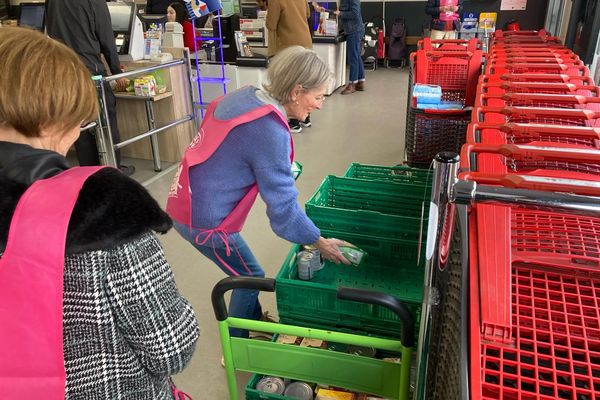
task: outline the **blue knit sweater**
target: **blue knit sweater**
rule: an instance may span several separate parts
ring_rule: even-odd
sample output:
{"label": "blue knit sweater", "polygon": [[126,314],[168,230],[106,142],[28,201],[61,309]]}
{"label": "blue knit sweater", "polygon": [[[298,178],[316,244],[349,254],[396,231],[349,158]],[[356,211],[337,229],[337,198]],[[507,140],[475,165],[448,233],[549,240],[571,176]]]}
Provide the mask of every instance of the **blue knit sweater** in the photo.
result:
{"label": "blue knit sweater", "polygon": [[[271,227],[277,235],[291,242],[303,244],[315,243],[320,235],[320,231],[305,214],[298,204],[297,199],[298,193],[291,173],[290,156],[290,135],[288,130],[273,113],[234,128],[215,152],[208,160],[190,169],[190,182],[192,193],[192,223],[195,227],[209,229],[218,226],[250,189],[253,184],[257,182],[260,194],[267,206],[267,213]],[[245,87],[229,94],[221,101],[215,111],[215,117],[222,120],[230,119],[265,104],[256,94],[257,88]]]}

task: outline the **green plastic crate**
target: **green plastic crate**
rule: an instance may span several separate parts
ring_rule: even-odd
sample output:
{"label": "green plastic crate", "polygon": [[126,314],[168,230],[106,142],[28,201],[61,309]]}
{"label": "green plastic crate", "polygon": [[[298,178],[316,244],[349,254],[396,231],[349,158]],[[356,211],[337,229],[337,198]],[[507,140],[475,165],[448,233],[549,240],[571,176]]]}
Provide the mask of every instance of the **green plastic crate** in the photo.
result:
{"label": "green plastic crate", "polygon": [[430,193],[430,188],[411,184],[381,182],[331,176],[327,176],[322,183],[317,191],[305,205],[306,213],[319,228],[331,231],[338,231],[354,233],[381,239],[409,240],[415,242],[421,240],[422,233],[426,230]]}
{"label": "green plastic crate", "polygon": [[[424,270],[411,262],[405,263],[395,262],[381,263],[380,258],[369,255],[363,264],[357,267],[327,262],[322,270],[315,272],[312,280],[306,281],[298,279],[296,260],[297,253],[301,247],[294,244],[276,278],[277,284],[276,296],[278,313],[282,321],[295,322],[304,326],[314,325],[321,328],[338,330],[342,327],[385,337],[400,337],[400,324],[396,315],[384,307],[349,301],[337,300],[336,289],[341,286],[365,289],[391,294],[406,304],[415,319],[415,333],[418,334]],[[354,243],[360,247],[367,247],[361,242],[355,239]],[[339,237],[345,240],[352,240],[348,237]]]}
{"label": "green plastic crate", "polygon": [[371,180],[378,180],[393,183],[405,183],[424,186],[431,186],[432,178],[432,172],[427,170],[408,167],[409,166],[390,166],[392,167],[356,163],[352,163],[346,171],[343,177]]}

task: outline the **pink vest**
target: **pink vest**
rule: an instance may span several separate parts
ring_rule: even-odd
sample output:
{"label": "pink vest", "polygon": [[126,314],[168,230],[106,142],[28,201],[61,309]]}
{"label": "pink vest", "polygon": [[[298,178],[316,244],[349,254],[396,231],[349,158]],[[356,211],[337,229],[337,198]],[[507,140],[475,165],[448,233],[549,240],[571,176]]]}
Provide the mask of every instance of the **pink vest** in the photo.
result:
{"label": "pink vest", "polygon": [[[454,12],[440,12],[439,17],[440,21],[454,21],[458,20],[458,14]],[[440,6],[457,6],[458,4],[458,0],[440,0]]]}
{"label": "pink vest", "polygon": [[[191,201],[191,188],[189,180],[189,170],[194,166],[201,164],[211,157],[228,135],[235,127],[273,113],[287,129],[288,124],[286,119],[276,107],[270,104],[260,106],[229,120],[219,120],[214,115],[214,111],[224,95],[210,103],[197,136],[188,147],[184,155],[168,196],[166,210],[173,220],[192,228]],[[203,229],[202,233],[206,235],[202,243],[204,243],[215,234],[227,244],[227,234],[240,232],[242,228],[258,194],[258,187],[255,183],[248,192],[225,219],[214,229]],[[290,133],[291,158],[290,162],[293,162],[293,141]],[[224,265],[228,267],[226,263],[222,261]]]}
{"label": "pink vest", "polygon": [[0,400],[32,399],[58,400],[65,398],[66,376],[63,351],[63,275],[65,246],[68,226],[72,211],[82,186],[88,177],[104,167],[80,167],[71,169],[51,178],[37,181],[26,191],[19,201],[11,222],[6,249],[0,261]]}

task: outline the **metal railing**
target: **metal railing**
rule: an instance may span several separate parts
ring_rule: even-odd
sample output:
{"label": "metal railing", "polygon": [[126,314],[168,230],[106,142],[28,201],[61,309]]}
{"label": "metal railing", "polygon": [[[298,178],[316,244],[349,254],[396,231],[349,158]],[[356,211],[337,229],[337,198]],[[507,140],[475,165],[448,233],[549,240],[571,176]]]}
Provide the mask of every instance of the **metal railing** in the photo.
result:
{"label": "metal railing", "polygon": [[[150,137],[154,167],[155,171],[161,171],[158,147],[157,135],[165,130],[190,121],[194,123],[194,132],[197,131],[197,122],[196,113],[193,103],[193,90],[191,86],[191,75],[189,65],[189,56],[184,52],[183,58],[165,63],[108,76],[92,76],[96,88],[99,104],[99,112],[98,121],[96,121],[96,140],[101,164],[117,167],[116,155],[115,151],[131,144]],[[186,80],[185,84],[188,89],[188,108],[191,113],[170,122],[162,126],[154,128],[154,113],[151,105],[146,104],[146,114],[149,126],[149,130],[117,143],[113,142],[106,103],[105,83],[118,80],[124,78],[128,78],[158,70],[175,67],[183,64]]]}

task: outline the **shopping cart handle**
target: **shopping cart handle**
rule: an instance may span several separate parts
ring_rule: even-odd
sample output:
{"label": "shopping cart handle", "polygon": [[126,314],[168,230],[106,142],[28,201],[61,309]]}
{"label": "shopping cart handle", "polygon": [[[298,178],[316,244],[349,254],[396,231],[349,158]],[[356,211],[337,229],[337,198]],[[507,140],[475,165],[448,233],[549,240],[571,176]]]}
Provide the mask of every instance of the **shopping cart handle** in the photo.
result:
{"label": "shopping cart handle", "polygon": [[505,123],[501,124],[495,123],[476,123],[470,123],[467,129],[467,137],[474,138],[479,137],[478,142],[483,139],[481,136],[484,130],[489,129],[494,129],[507,134],[518,134],[528,137],[532,139],[540,137],[544,135],[554,135],[575,138],[579,138],[600,139],[600,128],[576,126],[567,126],[543,124],[513,123]]}
{"label": "shopping cart handle", "polygon": [[480,107],[475,114],[482,118],[482,113],[488,112],[491,113],[498,113],[513,117],[517,116],[521,117],[540,116],[565,117],[589,120],[600,118],[600,112],[596,112],[588,109],[571,109],[536,107],[507,106],[503,107]]}
{"label": "shopping cart handle", "polygon": [[548,146],[546,147],[527,145],[503,144],[504,145],[490,144],[478,144],[468,143],[464,145],[461,150],[461,160],[470,160],[471,154],[475,153],[498,154],[518,160],[549,160],[569,162],[590,163],[600,163],[600,151],[587,148],[557,147],[553,147],[552,143],[548,142]]}
{"label": "shopping cart handle", "polygon": [[561,64],[565,63],[563,59],[557,55],[544,55],[540,56],[528,55],[523,56],[519,55],[519,56],[491,56],[491,62],[502,63],[528,63],[526,64],[535,63],[542,63]]}
{"label": "shopping cart handle", "polygon": [[345,287],[337,287],[337,298],[341,300],[347,300],[383,306],[393,311],[399,318],[402,324],[401,331],[401,342],[404,347],[414,347],[415,343],[414,332],[414,319],[405,304],[393,296],[384,293],[360,289]]}
{"label": "shopping cart handle", "polygon": [[571,68],[580,66],[569,66],[559,63],[527,63],[507,62],[503,62],[493,61],[489,64],[491,67],[502,68],[509,68],[516,69],[520,68],[535,69],[560,69],[561,71],[565,71]]}
{"label": "shopping cart handle", "polygon": [[500,95],[487,94],[481,95],[485,98],[500,98],[506,101],[529,101],[569,103],[581,105],[595,103],[600,103],[600,98],[594,97],[589,97],[580,95],[566,94],[542,93],[505,93]]}
{"label": "shopping cart handle", "polygon": [[533,73],[525,73],[519,74],[505,73],[500,76],[501,80],[513,82],[517,80],[522,81],[535,81],[539,80],[548,81],[557,81],[565,83],[569,82],[572,79],[584,79],[584,77],[578,77],[574,78],[566,74],[555,74]]}
{"label": "shopping cart handle", "polygon": [[224,295],[227,291],[235,289],[248,289],[272,292],[274,292],[276,283],[275,279],[268,278],[246,277],[236,276],[238,277],[227,277],[218,282],[214,287],[211,294],[211,299],[215,316],[218,321],[225,321],[228,317],[228,313],[224,298]]}
{"label": "shopping cart handle", "polygon": [[477,182],[478,184],[487,185],[501,186],[509,188],[542,191],[560,192],[588,196],[600,197],[600,182],[589,180],[580,180],[571,178],[539,175],[498,174],[479,172],[466,172],[459,175],[459,179],[464,180]]}
{"label": "shopping cart handle", "polygon": [[426,56],[429,57],[445,57],[443,56],[451,57],[470,58],[473,56],[473,52],[469,51],[461,51],[443,50],[443,48],[442,48],[434,50],[426,51]]}

